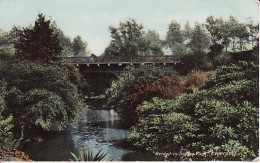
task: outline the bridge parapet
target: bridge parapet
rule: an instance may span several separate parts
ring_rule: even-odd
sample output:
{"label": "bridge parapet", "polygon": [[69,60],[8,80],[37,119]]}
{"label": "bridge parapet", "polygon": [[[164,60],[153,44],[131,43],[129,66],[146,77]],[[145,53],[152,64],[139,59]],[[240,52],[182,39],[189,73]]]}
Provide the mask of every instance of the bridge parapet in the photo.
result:
{"label": "bridge parapet", "polygon": [[171,63],[175,63],[175,64],[180,62],[178,56],[121,56],[117,57],[63,57],[63,61],[66,62],[76,64],[119,64],[117,65],[124,64],[139,64],[152,63],[157,64],[164,63],[162,64]]}

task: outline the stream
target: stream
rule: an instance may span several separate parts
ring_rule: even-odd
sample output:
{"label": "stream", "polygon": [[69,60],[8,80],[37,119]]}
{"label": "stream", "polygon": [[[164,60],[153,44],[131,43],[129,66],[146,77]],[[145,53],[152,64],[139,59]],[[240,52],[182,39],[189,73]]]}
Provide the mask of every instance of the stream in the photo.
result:
{"label": "stream", "polygon": [[92,149],[94,154],[98,152],[100,149],[107,154],[106,159],[113,159],[113,161],[145,161],[154,160],[153,156],[148,153],[139,151],[128,147],[126,142],[126,138],[130,135],[130,130],[125,129],[122,127],[122,123],[117,113],[113,110],[87,110],[86,113],[78,123],[69,127],[63,131],[50,131],[45,135],[43,140],[39,141],[31,141],[27,143],[22,149],[32,160],[37,161],[68,161],[73,158],[70,152],[72,152],[79,156],[79,150],[82,146],[86,149]]}

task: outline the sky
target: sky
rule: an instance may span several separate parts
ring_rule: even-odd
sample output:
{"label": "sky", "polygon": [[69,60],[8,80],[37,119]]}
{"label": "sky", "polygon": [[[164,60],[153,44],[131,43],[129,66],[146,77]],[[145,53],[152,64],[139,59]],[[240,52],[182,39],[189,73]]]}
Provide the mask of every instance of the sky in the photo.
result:
{"label": "sky", "polygon": [[240,22],[246,22],[246,18],[251,17],[255,23],[259,23],[258,5],[254,2],[259,0],[0,0],[0,30],[8,31],[15,25],[17,26],[26,27],[34,23],[39,13],[43,13],[47,18],[55,21],[58,27],[64,31],[64,33],[72,39],[78,35],[82,37],[88,44],[87,48],[97,55],[102,54],[110,41],[110,35],[109,26],[118,27],[120,22],[123,22],[131,18],[135,19],[138,23],[143,25],[145,31],[154,30],[160,34],[161,39],[164,39],[171,21],[174,20],[178,21],[183,26],[188,20],[192,26],[197,21],[202,23],[205,22],[206,18],[211,15],[217,18],[221,17],[227,20],[231,14],[232,15],[238,18]]}

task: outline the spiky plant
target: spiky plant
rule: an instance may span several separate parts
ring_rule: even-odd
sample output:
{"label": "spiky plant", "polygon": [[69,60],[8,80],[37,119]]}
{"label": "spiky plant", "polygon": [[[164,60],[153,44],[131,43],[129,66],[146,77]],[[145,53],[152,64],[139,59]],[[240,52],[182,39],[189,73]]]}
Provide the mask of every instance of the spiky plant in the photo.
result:
{"label": "spiky plant", "polygon": [[80,150],[80,155],[79,157],[74,154],[75,153],[70,152],[74,159],[75,160],[70,160],[73,161],[111,161],[114,159],[110,159],[106,160],[104,159],[107,154],[108,153],[101,153],[102,149],[100,149],[98,153],[94,155],[93,154],[93,150],[89,149],[89,150],[82,148]]}

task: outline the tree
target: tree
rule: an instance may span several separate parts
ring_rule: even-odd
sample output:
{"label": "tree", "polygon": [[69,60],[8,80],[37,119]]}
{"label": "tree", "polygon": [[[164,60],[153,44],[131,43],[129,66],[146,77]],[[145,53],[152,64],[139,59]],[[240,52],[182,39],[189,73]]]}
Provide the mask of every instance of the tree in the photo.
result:
{"label": "tree", "polygon": [[216,19],[212,16],[208,16],[210,17],[207,17],[205,25],[206,29],[209,31],[210,35],[210,37],[212,44],[221,44],[221,42],[223,38],[223,31],[222,29],[224,22],[222,18],[218,19]]}
{"label": "tree", "polygon": [[210,41],[208,36],[206,32],[203,28],[201,24],[197,22],[196,22],[195,26],[191,33],[191,39],[189,43],[186,45],[191,48],[192,51],[196,54],[202,53],[205,52],[208,48],[210,44]]}
{"label": "tree", "polygon": [[249,22],[246,24],[249,36],[248,43],[251,44],[252,49],[257,43],[258,42],[257,35],[259,27],[259,24],[254,25],[252,20],[253,19],[249,18]]}
{"label": "tree", "polygon": [[20,35],[19,42],[15,43],[16,53],[17,55],[29,60],[36,61],[45,62],[56,61],[59,59],[60,53],[62,50],[57,34],[54,34],[54,30],[50,27],[51,21],[49,20],[45,20],[45,16],[43,14],[39,14],[34,26],[30,28],[31,27],[24,28]]}
{"label": "tree", "polygon": [[170,25],[169,24],[169,29],[166,36],[166,42],[170,48],[173,54],[178,55],[184,54],[185,53],[184,36],[182,30],[181,32],[180,24],[175,21],[172,21]]}
{"label": "tree", "polygon": [[18,145],[20,140],[18,140],[14,139],[12,132],[12,128],[14,127],[12,123],[13,119],[13,117],[12,115],[2,116],[2,113],[4,109],[6,109],[5,97],[7,93],[6,87],[7,85],[8,84],[4,81],[0,80],[0,145],[0,153],[5,152],[6,152],[9,150],[16,148]]}
{"label": "tree", "polygon": [[105,50],[105,55],[120,56],[131,56],[142,55],[146,52],[147,48],[147,45],[144,37],[142,36],[144,35],[143,26],[138,24],[134,19],[130,19],[129,21],[123,22],[120,23],[119,27],[114,27],[110,26],[109,28],[111,33],[111,37],[112,39],[109,45]]}
{"label": "tree", "polygon": [[184,28],[183,34],[186,42],[186,40],[189,41],[190,41],[192,31],[192,27],[191,29],[189,22],[186,22]]}
{"label": "tree", "polygon": [[74,54],[72,42],[70,38],[71,37],[65,36],[65,35],[63,31],[59,28],[58,28],[56,23],[54,20],[50,25],[54,32],[54,35],[57,35],[60,45],[62,48],[62,50],[60,55],[63,56],[73,56]]}
{"label": "tree", "polygon": [[3,117],[4,116],[12,115],[14,120],[13,122],[15,134],[19,135],[24,128],[26,137],[34,132],[42,131],[42,129],[48,130],[55,124],[60,129],[64,127],[68,124],[75,121],[80,118],[83,112],[86,108],[86,104],[84,103],[83,96],[81,93],[79,84],[84,82],[80,76],[79,71],[73,70],[66,66],[55,64],[33,62],[26,60],[17,59],[1,62],[0,67],[0,74],[6,82],[6,93],[4,97],[5,107],[2,112]]}
{"label": "tree", "polygon": [[229,39],[229,45],[231,49],[231,50],[235,51],[236,50],[241,50],[246,49],[246,48],[245,44],[247,43],[249,38],[249,34],[247,30],[246,24],[240,23],[239,22],[236,17],[232,16],[230,16],[229,20],[228,20],[223,28],[226,36],[225,37]]}
{"label": "tree", "polygon": [[158,33],[155,31],[149,30],[147,34],[145,36],[147,44],[148,48],[147,46],[147,52],[146,50],[145,55],[150,55],[150,54],[154,56],[159,56],[163,55],[162,46],[162,42],[160,38],[159,33]]}
{"label": "tree", "polygon": [[81,37],[80,36],[76,36],[78,37],[74,38],[72,45],[73,43],[73,50],[75,54],[73,55],[78,56],[82,56],[86,55],[86,51],[87,43],[83,41]]}

